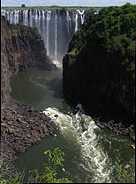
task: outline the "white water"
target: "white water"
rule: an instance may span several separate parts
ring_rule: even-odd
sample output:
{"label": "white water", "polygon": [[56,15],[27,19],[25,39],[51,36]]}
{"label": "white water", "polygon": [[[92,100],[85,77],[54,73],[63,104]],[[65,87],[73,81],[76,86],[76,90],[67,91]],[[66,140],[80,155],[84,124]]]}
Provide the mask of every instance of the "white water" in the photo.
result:
{"label": "white water", "polygon": [[51,108],[49,107],[42,113],[44,113],[52,119],[58,126],[63,136],[67,138],[70,135],[74,137],[77,142],[81,147],[81,155],[83,159],[83,163],[80,166],[85,170],[91,174],[92,174],[91,182],[96,183],[110,183],[111,181],[110,175],[111,175],[112,170],[110,167],[110,162],[108,157],[104,152],[99,144],[99,137],[96,132],[99,129],[91,117],[81,113],[80,111],[75,114],[76,115],[71,115],[65,114],[59,111],[55,108]]}
{"label": "white water", "polygon": [[69,33],[71,25],[70,27],[70,25],[71,19],[69,13],[69,11],[67,11],[66,14],[67,18],[67,22],[68,32]]}
{"label": "white water", "polygon": [[30,10],[30,27],[34,26],[33,25],[33,19],[32,10]]}
{"label": "white water", "polygon": [[58,31],[57,27],[58,23],[58,17],[56,13],[55,16],[55,47],[54,51],[55,49],[54,57],[55,55],[55,60],[59,59],[58,58],[57,56],[58,50],[58,44],[57,46],[58,42]]}
{"label": "white water", "polygon": [[19,11],[17,9],[15,12],[15,23],[16,25],[19,21]]}
{"label": "white water", "polygon": [[36,27],[38,30],[44,42],[45,47],[47,50],[47,54],[51,59],[56,60],[62,61],[63,57],[65,54],[68,48],[69,42],[72,38],[73,34],[79,30],[81,25],[84,23],[85,11],[83,10],[66,10],[66,12],[56,11],[56,10],[36,9],[38,8],[30,9],[20,9],[13,8],[9,9],[2,9],[1,14],[7,18],[11,24],[20,24],[27,25],[31,27]]}
{"label": "white water", "polygon": [[80,11],[82,10],[77,10],[80,15],[81,20],[81,24],[85,23],[84,22],[84,13],[85,11],[84,10]]}
{"label": "white water", "polygon": [[78,30],[78,13],[76,13],[75,18],[75,32],[79,31]]}
{"label": "white water", "polygon": [[50,34],[49,30],[50,32],[49,28],[50,26],[49,25],[51,17],[51,11],[48,11],[47,14],[47,26],[46,24],[47,31],[46,29],[47,37],[47,42],[46,45],[47,53],[48,57],[50,54],[49,49],[50,51],[49,46],[49,38],[50,40],[49,36]]}
{"label": "white water", "polygon": [[26,11],[23,11],[24,21],[24,25],[26,25],[27,27],[28,23],[28,10],[24,10]]}
{"label": "white water", "polygon": [[52,62],[55,66],[56,65],[57,68],[61,70],[62,70],[62,62],[61,62],[58,60],[52,60]]}

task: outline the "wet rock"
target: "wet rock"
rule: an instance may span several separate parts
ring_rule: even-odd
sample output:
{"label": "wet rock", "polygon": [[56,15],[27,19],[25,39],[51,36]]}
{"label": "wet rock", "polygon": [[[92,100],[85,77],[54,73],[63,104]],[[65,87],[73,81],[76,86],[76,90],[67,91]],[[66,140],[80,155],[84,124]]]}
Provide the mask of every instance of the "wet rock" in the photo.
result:
{"label": "wet rock", "polygon": [[57,118],[59,116],[57,114],[53,116]]}
{"label": "wet rock", "polygon": [[49,118],[44,114],[37,111],[31,110],[31,112],[29,111],[27,106],[23,106],[21,109],[21,105],[13,104],[12,104],[10,108],[4,108],[2,112],[1,125],[2,134],[1,135],[2,154],[4,159],[8,159],[12,160],[16,158],[17,154],[18,153],[23,152],[26,150],[32,145],[38,142],[44,137],[48,135],[54,135],[56,130],[56,125],[55,127],[54,122],[51,122]]}

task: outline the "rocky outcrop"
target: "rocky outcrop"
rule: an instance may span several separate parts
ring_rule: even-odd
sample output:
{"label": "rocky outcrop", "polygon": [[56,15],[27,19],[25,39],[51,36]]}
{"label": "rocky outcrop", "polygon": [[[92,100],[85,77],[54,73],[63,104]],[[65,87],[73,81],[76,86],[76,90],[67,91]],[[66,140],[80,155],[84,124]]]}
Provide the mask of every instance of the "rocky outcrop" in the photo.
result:
{"label": "rocky outcrop", "polygon": [[[79,103],[83,105],[84,109],[90,114],[100,116],[105,116],[111,119],[124,120],[124,122],[130,124],[133,122],[135,114],[135,52],[136,54],[135,43],[136,39],[135,34],[136,31],[135,6],[130,5],[126,5],[120,8],[106,8],[100,11],[98,15],[91,14],[90,11],[90,16],[80,31],[76,34],[74,36],[70,44],[69,50],[64,58],[63,63],[63,90],[65,98],[71,103],[75,105]],[[120,22],[116,21],[120,19]]]}
{"label": "rocky outcrop", "polygon": [[[12,47],[12,51],[11,55],[13,56],[13,60],[17,65],[19,69],[25,69],[29,67],[35,67],[43,69],[49,70],[53,68],[53,66],[50,61],[46,54],[46,49],[44,48],[44,44],[39,34],[38,33],[37,29],[36,29],[21,25],[10,25],[11,33],[12,36],[11,41]],[[14,62],[13,64],[11,60],[10,65],[14,67]],[[9,46],[8,47],[9,49]]]}
{"label": "rocky outcrop", "polygon": [[26,151],[29,147],[38,142],[44,137],[48,135],[53,135],[55,132],[56,128],[53,122],[45,115],[44,114],[34,110],[30,107],[23,105],[13,104],[8,107],[1,110],[1,133],[2,131],[1,138],[1,159],[4,160],[12,160],[16,158],[19,153]]}

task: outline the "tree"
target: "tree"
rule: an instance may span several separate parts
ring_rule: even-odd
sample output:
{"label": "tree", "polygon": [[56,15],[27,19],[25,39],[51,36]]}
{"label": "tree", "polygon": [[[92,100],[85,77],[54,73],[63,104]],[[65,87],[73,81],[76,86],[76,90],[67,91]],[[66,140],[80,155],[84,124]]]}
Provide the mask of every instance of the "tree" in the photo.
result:
{"label": "tree", "polygon": [[27,6],[24,4],[22,4],[21,7],[24,8]]}

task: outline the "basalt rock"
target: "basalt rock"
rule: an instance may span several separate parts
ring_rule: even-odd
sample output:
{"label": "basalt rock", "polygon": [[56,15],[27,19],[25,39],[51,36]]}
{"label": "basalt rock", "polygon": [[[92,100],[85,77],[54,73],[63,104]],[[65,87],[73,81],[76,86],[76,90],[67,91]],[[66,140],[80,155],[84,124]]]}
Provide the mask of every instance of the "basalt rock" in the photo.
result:
{"label": "basalt rock", "polygon": [[39,113],[38,111],[33,110],[30,112],[27,108],[23,108],[23,110],[19,107],[22,105],[18,105],[12,104],[14,105],[10,105],[10,107],[6,108],[3,109],[1,113],[1,160],[5,159],[12,160],[16,158],[18,154],[18,153],[23,152],[29,147],[38,142],[44,137],[51,134],[55,134],[56,128],[53,122],[49,121],[49,118],[45,115],[43,113]]}

